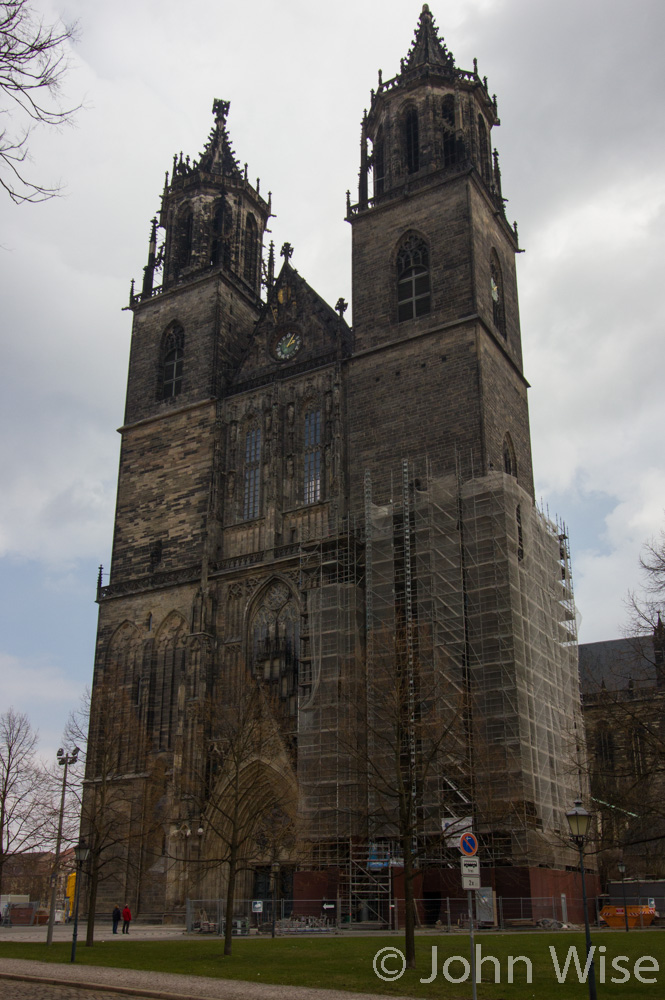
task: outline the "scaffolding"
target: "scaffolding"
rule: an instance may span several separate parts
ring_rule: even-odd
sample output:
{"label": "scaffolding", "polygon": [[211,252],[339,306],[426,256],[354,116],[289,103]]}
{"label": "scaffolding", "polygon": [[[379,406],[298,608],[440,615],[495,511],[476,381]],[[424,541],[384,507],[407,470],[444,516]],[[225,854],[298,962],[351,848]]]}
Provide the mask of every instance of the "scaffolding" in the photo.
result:
{"label": "scaffolding", "polygon": [[478,827],[497,863],[508,855],[513,863],[554,865],[562,861],[559,833],[564,809],[576,793],[570,736],[580,724],[574,605],[566,534],[537,509],[512,476],[497,472],[464,484],[460,490],[464,538],[469,671],[473,696],[473,762],[476,779],[475,801]]}
{"label": "scaffolding", "polygon": [[300,552],[300,587],[303,608],[300,632],[298,739],[298,777],[303,792],[305,837],[318,845],[318,854],[334,863],[339,861],[338,844],[357,832],[359,791],[358,770],[353,751],[354,713],[362,661],[361,634],[358,617],[364,580],[362,547],[352,522],[347,519],[337,533],[303,542]]}
{"label": "scaffolding", "polygon": [[[578,790],[570,739],[581,724],[574,605],[565,527],[541,513],[513,476],[497,471],[462,482],[456,475],[433,477],[426,465],[403,461],[395,469],[390,490],[375,496],[369,471],[364,478],[364,508],[357,524],[346,523],[336,535],[301,544],[300,573],[304,608],[301,632],[299,728],[299,774],[305,805],[305,831],[313,846],[312,865],[338,867],[344,910],[384,914],[390,867],[371,866],[372,851],[395,853],[400,831],[389,788],[371,779],[389,760],[390,676],[399,680],[398,751],[415,818],[410,834],[419,864],[451,862],[451,841],[444,828],[471,823],[480,836],[486,864],[565,866],[569,856],[559,827],[565,809]],[[426,770],[418,768],[432,746],[435,727],[448,735]]]}

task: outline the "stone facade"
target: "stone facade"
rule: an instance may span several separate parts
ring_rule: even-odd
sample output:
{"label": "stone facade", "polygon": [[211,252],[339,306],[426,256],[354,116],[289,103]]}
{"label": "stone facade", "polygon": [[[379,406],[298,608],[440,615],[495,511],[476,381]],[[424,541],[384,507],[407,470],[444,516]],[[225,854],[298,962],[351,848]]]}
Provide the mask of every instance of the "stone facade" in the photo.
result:
{"label": "stone facade", "polygon": [[590,784],[597,812],[599,867],[606,878],[617,880],[617,864],[624,862],[628,879],[646,880],[665,877],[663,792],[665,788],[663,768],[663,715],[665,707],[665,628],[658,614],[652,634],[579,645],[579,659],[588,750]]}
{"label": "stone facade", "polygon": [[[414,768],[433,740],[426,718],[449,730],[451,742],[423,782],[412,781],[418,832],[430,864],[446,859],[443,821],[473,821],[492,865],[563,868],[570,859],[561,837],[562,811],[575,795],[562,760],[563,735],[579,723],[569,565],[564,531],[538,514],[535,504],[515,273],[517,230],[506,222],[498,163],[489,136],[498,122],[496,103],[478,73],[458,70],[424,6],[413,44],[395,79],[381,81],[364,121],[359,198],[347,211],[353,234],[353,329],[344,320],[346,302],[330,308],[295,269],[287,243],[277,277],[273,245],[264,259],[262,243],[271,208],[237,165],[226,129],[227,104],[214,102],[215,125],[200,161],[175,160],[153,228],[142,288],[130,297],[134,320],[110,579],[98,592],[100,611],[92,710],[93,729],[113,702],[121,711],[126,749],[107,766],[116,787],[132,789],[131,829],[112,846],[119,863],[100,899],[121,894],[143,913],[175,913],[186,895],[221,892],[225,857],[212,817],[229,751],[218,721],[236,703],[242,716],[240,677],[269,705],[270,733],[245,769],[273,804],[281,800],[297,832],[278,848],[257,835],[243,857],[262,878],[274,857],[299,872],[301,889],[323,881],[310,873],[322,867],[353,911],[352,857],[370,840],[388,850],[398,826],[369,775],[368,755],[377,752],[387,662],[405,687],[404,754]],[[89,787],[103,780],[99,765],[89,764]],[[240,880],[248,898],[255,890],[251,871]]]}

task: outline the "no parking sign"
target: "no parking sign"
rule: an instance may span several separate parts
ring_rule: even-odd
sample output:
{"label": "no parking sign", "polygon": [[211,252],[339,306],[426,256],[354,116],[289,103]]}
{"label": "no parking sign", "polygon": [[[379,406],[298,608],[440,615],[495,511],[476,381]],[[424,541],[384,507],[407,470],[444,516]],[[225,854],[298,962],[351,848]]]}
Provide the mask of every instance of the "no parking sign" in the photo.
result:
{"label": "no parking sign", "polygon": [[462,835],[460,839],[459,848],[462,854],[468,857],[474,856],[478,850],[478,841],[476,835],[470,832],[467,832]]}

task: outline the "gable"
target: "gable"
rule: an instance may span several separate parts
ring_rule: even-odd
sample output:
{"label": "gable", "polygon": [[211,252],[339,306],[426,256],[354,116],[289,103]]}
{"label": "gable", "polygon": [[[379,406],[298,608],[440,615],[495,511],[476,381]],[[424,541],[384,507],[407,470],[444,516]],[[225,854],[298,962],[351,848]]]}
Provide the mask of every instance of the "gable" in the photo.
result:
{"label": "gable", "polygon": [[335,312],[308,284],[286,260],[279,276],[269,294],[268,299],[256,324],[248,348],[232,382],[232,390],[238,391],[275,378],[288,377],[330,363],[351,353],[352,332],[342,316]]}

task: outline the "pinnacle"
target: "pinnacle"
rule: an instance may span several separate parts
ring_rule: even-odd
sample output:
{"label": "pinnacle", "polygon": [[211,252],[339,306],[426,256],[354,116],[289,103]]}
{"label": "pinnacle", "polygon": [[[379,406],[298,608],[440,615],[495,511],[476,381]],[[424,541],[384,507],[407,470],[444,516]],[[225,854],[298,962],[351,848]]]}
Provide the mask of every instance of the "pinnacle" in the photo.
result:
{"label": "pinnacle", "polygon": [[230,102],[216,99],[213,103],[212,112],[214,116],[214,125],[211,131],[205,148],[200,157],[199,165],[207,170],[221,173],[227,176],[239,177],[241,172],[230,142],[226,126],[226,120],[229,112]]}
{"label": "pinnacle", "polygon": [[428,4],[424,3],[422,9],[414,39],[408,54],[402,65],[404,70],[422,66],[442,67],[450,71],[454,70],[454,58],[452,53],[448,51],[444,41],[439,38],[438,29],[435,23]]}

